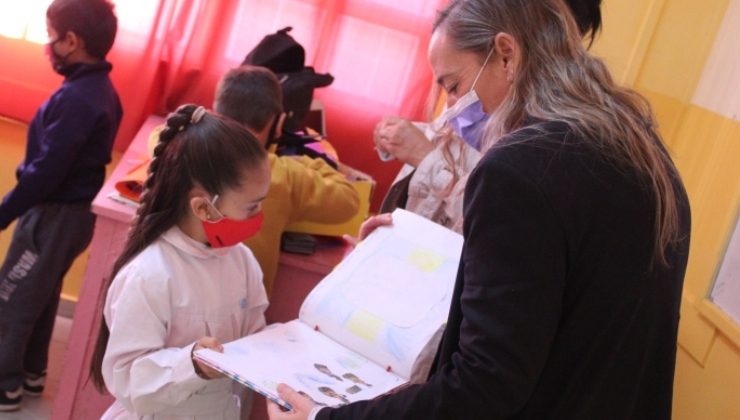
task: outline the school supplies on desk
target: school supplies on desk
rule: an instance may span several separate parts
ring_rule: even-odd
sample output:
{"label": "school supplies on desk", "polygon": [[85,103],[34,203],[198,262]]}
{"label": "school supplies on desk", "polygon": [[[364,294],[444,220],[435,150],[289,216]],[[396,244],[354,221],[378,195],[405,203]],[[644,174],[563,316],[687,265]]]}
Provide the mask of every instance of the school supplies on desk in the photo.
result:
{"label": "school supplies on desk", "polygon": [[284,232],[281,237],[281,250],[285,252],[307,255],[311,255],[315,253],[318,241],[313,235],[301,233],[289,232]]}
{"label": "school supplies on desk", "polygon": [[121,195],[118,191],[113,191],[108,194],[107,197],[112,200],[116,202],[133,208],[139,208],[139,203]]}
{"label": "school supplies on desk", "polygon": [[311,398],[319,405],[335,406],[376,397],[409,382],[424,378],[429,367],[447,318],[463,241],[462,236],[413,213],[398,208],[393,214],[393,227],[380,227],[363,241],[326,277],[313,289],[304,301],[299,313],[299,318],[284,324],[273,324],[260,332],[226,344],[222,354],[208,349],[197,350],[195,357],[230,377],[288,408],[288,404],[279,399],[276,388],[279,383],[285,383]]}
{"label": "school supplies on desk", "polygon": [[144,184],[148,175],[147,170],[152,159],[146,158],[135,166],[121,179],[115,183],[115,188],[121,196],[131,201],[138,203],[142,192],[144,188]]}

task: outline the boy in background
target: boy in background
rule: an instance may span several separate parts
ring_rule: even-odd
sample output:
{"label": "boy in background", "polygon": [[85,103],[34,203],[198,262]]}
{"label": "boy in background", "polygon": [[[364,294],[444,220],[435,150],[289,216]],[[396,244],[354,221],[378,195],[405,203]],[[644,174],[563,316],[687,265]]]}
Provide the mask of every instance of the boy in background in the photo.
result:
{"label": "boy in background", "polygon": [[[314,159],[304,156],[279,156],[270,152],[268,156],[271,169],[271,184],[267,197],[263,202],[264,221],[261,231],[245,243],[254,253],[264,273],[265,287],[269,297],[277,268],[280,249],[280,238],[286,226],[295,221],[310,221],[320,223],[341,223],[350,219],[357,213],[359,206],[359,197],[357,192],[344,176],[321,159]],[[256,66],[243,65],[227,72],[218,84],[214,106],[214,110],[246,126],[264,146],[280,136],[285,116],[283,112],[281,88],[276,76],[268,69]]]}
{"label": "boy in background", "polygon": [[122,115],[120,100],[109,78],[112,66],[105,58],[113,44],[117,29],[117,19],[113,11],[113,5],[106,0],[54,0],[47,10],[48,54],[54,71],[65,77],[61,87],[39,108],[28,128],[26,153],[16,172],[17,184],[0,202],[0,231],[6,229],[14,219],[18,220],[5,260],[0,268],[0,411],[19,410],[23,393],[37,397],[43,392],[49,346],[59,300],[63,278],[73,261],[91,242],[95,219],[89,206],[103,184],[106,164],[110,162],[113,143]]}

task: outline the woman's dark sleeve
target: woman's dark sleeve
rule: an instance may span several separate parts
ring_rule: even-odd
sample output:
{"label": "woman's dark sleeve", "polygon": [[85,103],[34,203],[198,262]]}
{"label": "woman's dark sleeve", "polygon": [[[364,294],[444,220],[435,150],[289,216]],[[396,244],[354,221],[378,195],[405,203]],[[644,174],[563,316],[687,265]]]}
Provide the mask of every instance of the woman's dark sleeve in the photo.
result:
{"label": "woman's dark sleeve", "polygon": [[507,418],[521,410],[538,382],[560,319],[566,267],[566,240],[561,226],[546,195],[532,177],[523,174],[528,161],[527,152],[515,146],[489,153],[470,176],[465,196],[465,241],[456,290],[461,288],[458,305],[453,296],[452,312],[445,339],[458,337],[457,351],[445,359],[427,383],[406,388],[396,393],[334,409],[322,409],[316,419],[360,419],[399,418],[418,419]]}

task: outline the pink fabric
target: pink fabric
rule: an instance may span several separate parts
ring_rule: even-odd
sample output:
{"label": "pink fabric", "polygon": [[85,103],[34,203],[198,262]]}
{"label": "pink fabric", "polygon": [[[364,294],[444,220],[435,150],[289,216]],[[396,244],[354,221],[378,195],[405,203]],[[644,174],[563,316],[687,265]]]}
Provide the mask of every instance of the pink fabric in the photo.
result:
{"label": "pink fabric", "polygon": [[[306,48],[306,64],[336,76],[332,86],[316,91],[325,104],[329,139],[347,163],[373,175],[378,182],[374,203],[376,208],[398,169],[398,164],[381,164],[373,151],[372,132],[375,123],[383,116],[394,115],[415,119],[423,118],[428,90],[432,82],[426,58],[426,50],[436,9],[447,1],[441,0],[249,0],[210,1],[201,0],[115,0],[120,29],[115,44],[108,58],[115,66],[111,76],[123,101],[124,117],[116,142],[116,149],[124,150],[146,118],[153,113],[164,114],[183,102],[195,102],[208,106],[212,104],[216,82],[227,69],[239,65],[246,54],[265,35],[287,26],[293,26],[292,36]],[[0,50],[3,56],[12,58],[0,62],[0,114],[29,122],[38,106],[59,86],[61,78],[52,72],[40,44],[24,40],[20,34],[19,39],[0,36]],[[19,13],[18,19],[30,19],[37,29],[44,21],[44,9],[21,12],[16,5],[0,6],[0,13]]]}

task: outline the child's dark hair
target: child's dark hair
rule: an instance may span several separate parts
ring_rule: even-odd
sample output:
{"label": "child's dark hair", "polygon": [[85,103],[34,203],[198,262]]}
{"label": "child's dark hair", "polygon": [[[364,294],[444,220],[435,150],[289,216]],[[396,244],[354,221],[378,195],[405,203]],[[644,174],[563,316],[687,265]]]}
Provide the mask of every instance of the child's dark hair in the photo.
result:
{"label": "child's dark hair", "polygon": [[279,81],[272,71],[264,67],[248,65],[243,65],[227,72],[220,81],[217,86],[214,110],[219,113],[229,117],[255,131],[261,131],[278,115],[283,112],[282,99],[282,93]]}
{"label": "child's dark hair", "polygon": [[565,2],[570,8],[575,18],[577,24],[581,33],[584,38],[589,38],[592,42],[601,29],[602,25],[601,6],[602,0],[565,0]]}
{"label": "child's dark hair", "polygon": [[117,18],[113,11],[114,7],[108,0],[54,0],[47,9],[46,16],[50,24],[60,37],[65,36],[68,32],[72,32],[84,40],[85,49],[90,56],[103,60],[114,44],[117,28]]}
{"label": "child's dark hair", "polygon": [[[238,187],[245,171],[257,167],[266,160],[266,152],[254,137],[245,127],[227,118],[214,113],[210,113],[195,105],[183,105],[168,116],[166,125],[159,134],[159,141],[155,148],[137,213],[127,239],[125,247],[113,266],[111,276],[106,280],[101,299],[105,299],[106,292],[112,280],[121,268],[180,220],[188,210],[188,194],[194,186],[198,185],[212,195],[222,194],[224,190]],[[91,376],[94,384],[99,391],[104,392],[105,386],[102,375],[102,362],[109,336],[109,329],[101,316],[100,332],[91,362]]]}

